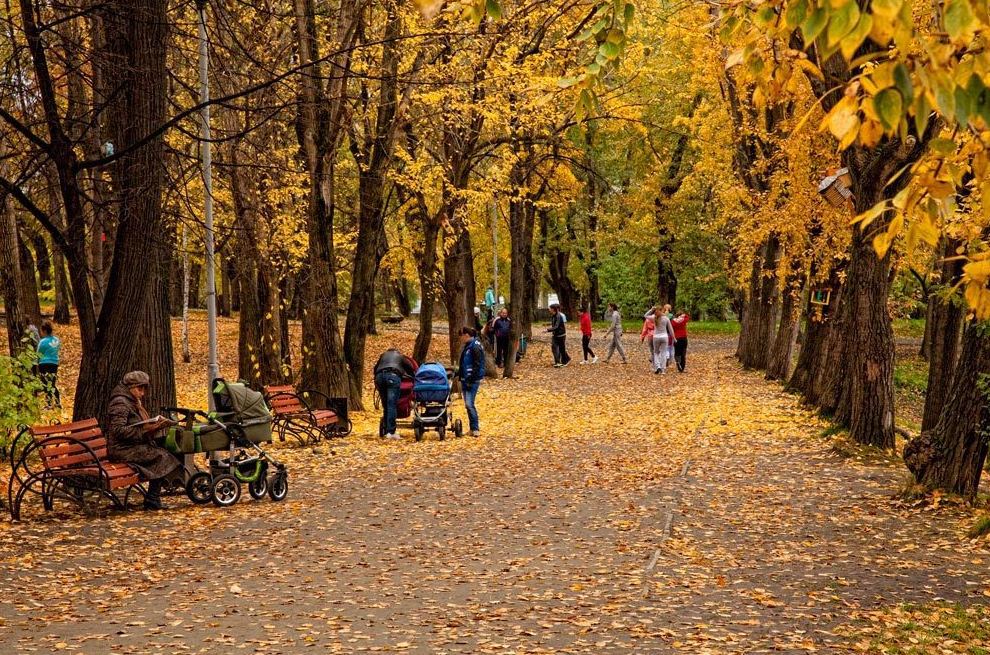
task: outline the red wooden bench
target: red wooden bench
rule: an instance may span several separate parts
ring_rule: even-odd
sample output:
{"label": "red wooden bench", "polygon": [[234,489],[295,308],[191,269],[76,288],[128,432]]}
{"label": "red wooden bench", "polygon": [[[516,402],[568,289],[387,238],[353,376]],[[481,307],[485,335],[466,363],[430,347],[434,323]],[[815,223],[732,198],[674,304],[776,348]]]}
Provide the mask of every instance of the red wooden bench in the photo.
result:
{"label": "red wooden bench", "polygon": [[87,495],[95,495],[109,499],[117,509],[126,509],[132,489],[143,495],[139,473],[127,464],[110,462],[108,458],[107,442],[95,418],[72,423],[24,427],[10,448],[11,476],[8,486],[8,504],[12,519],[19,520],[22,500],[30,492],[41,496],[44,508],[51,511],[55,499],[63,499],[81,505],[85,504]]}
{"label": "red wooden bench", "polygon": [[[283,442],[287,435],[292,435],[302,445],[319,442],[322,438],[344,437],[351,432],[352,425],[347,416],[347,398],[332,398],[320,392],[313,390],[298,392],[290,385],[273,385],[265,387],[265,396],[273,414],[272,428]],[[307,397],[315,397],[328,407],[315,409],[308,401]]]}

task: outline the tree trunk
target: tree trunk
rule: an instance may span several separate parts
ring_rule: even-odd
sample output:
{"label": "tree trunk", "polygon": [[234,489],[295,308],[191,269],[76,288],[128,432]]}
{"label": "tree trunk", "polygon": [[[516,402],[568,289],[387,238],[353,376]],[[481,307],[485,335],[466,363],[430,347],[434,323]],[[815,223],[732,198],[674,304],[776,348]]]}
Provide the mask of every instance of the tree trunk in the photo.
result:
{"label": "tree trunk", "polygon": [[417,252],[417,268],[420,290],[420,304],[419,329],[414,346],[413,357],[418,362],[424,361],[428,355],[432,339],[434,308],[438,285],[437,256],[437,241],[441,224],[430,215],[424,200],[420,195],[417,200],[416,218],[422,230],[421,251]]}
{"label": "tree trunk", "polygon": [[[129,366],[123,367],[129,370],[142,370],[149,374],[152,384],[144,404],[151,413],[157,413],[161,407],[176,407],[176,395],[173,344],[169,306],[169,293],[172,255],[164,245],[163,240],[152,240],[155,245],[147,255],[147,260],[154,274],[150,292],[146,297],[137,325],[138,336],[133,360]],[[208,390],[204,385],[203,392],[204,398]]]}
{"label": "tree trunk", "polygon": [[467,236],[467,228],[461,215],[460,207],[447,207],[450,213],[449,232],[445,239],[444,274],[445,303],[447,312],[450,361],[456,363],[460,349],[459,333],[461,328],[468,325],[467,303],[465,297],[467,282],[465,278],[466,268],[464,263],[470,242]]}
{"label": "tree trunk", "polygon": [[53,319],[55,323],[62,325],[69,325],[70,319],[71,290],[65,268],[65,258],[59,249],[52,247],[52,260],[54,271],[54,279],[55,301]]}
{"label": "tree trunk", "polygon": [[181,288],[181,340],[182,362],[191,363],[191,355],[189,339],[189,302],[190,270],[190,258],[187,227],[184,223],[181,229],[181,257],[182,265]]}
{"label": "tree trunk", "polygon": [[18,253],[21,273],[20,278],[20,309],[26,320],[36,326],[40,326],[42,319],[35,261],[27,244],[24,232],[18,228]]}
{"label": "tree trunk", "polygon": [[324,77],[321,57],[317,47],[315,5],[313,0],[294,0],[297,55],[301,63],[310,65],[310,74],[300,77],[299,106],[297,120],[297,136],[308,173],[307,231],[308,235],[308,272],[304,294],[302,360],[302,386],[336,397],[348,396],[348,382],[338,322],[338,299],[334,250],[334,229],[335,191],[334,166],[347,95],[344,88],[350,72],[350,61],[358,20],[353,0],[342,0],[337,13],[336,36],[340,49],[330,60],[330,73]]}
{"label": "tree trunk", "polygon": [[949,390],[958,357],[964,317],[966,311],[961,302],[945,295],[961,278],[964,261],[953,259],[958,242],[950,239],[943,243],[940,271],[941,277],[939,285],[929,295],[926,324],[926,332],[931,332],[929,355],[929,371],[923,418],[921,428],[923,432],[933,430],[939,421]]}
{"label": "tree trunk", "polygon": [[551,248],[547,256],[548,274],[550,284],[558,297],[558,301],[569,320],[574,320],[577,316],[579,297],[578,290],[569,276],[570,252],[558,250],[557,248]]}
{"label": "tree trunk", "polygon": [[736,358],[742,361],[745,352],[749,350],[754,331],[752,324],[752,319],[755,313],[753,308],[759,305],[760,281],[760,275],[762,268],[762,263],[765,244],[762,244],[753,260],[748,289],[748,294],[744,291],[739,293],[739,308],[737,312],[740,316],[740,332],[737,343]]}
{"label": "tree trunk", "polygon": [[988,450],[987,432],[990,428],[990,406],[986,384],[987,376],[990,372],[990,335],[986,324],[970,324],[963,337],[960,357],[939,420],[934,428],[925,431],[906,446],[904,453],[905,462],[919,483],[927,487],[959,494],[968,499],[975,498]]}
{"label": "tree trunk", "polygon": [[786,380],[790,372],[793,350],[797,337],[800,320],[800,301],[803,283],[803,275],[795,275],[786,286],[784,292],[779,325],[769,353],[766,376],[767,380]]}
{"label": "tree trunk", "polygon": [[779,306],[780,293],[778,287],[776,271],[780,254],[780,243],[776,236],[772,235],[763,243],[757,296],[750,298],[747,308],[748,319],[746,325],[749,333],[745,348],[741,353],[740,360],[744,367],[760,370],[767,368]]}
{"label": "tree trunk", "polygon": [[17,243],[16,222],[13,213],[7,206],[2,196],[0,196],[0,285],[3,295],[9,353],[14,356],[22,349],[21,339],[25,333],[28,322],[21,312],[19,291],[21,287],[20,278],[21,274]]}
{"label": "tree trunk", "polygon": [[841,291],[840,267],[833,267],[830,273],[828,282],[831,292],[828,307],[821,308],[812,304],[810,292],[806,308],[806,325],[805,336],[793,374],[787,384],[787,388],[801,393],[806,402],[814,402],[812,395],[812,382],[816,373],[824,368],[827,352],[825,348],[832,321],[836,320],[838,303]]}
{"label": "tree trunk", "polygon": [[[53,284],[51,259],[47,242],[42,233],[32,230],[25,230],[26,241],[30,242],[34,253],[38,284],[39,290],[45,290],[52,289]],[[57,191],[55,195],[57,199]]]}
{"label": "tree trunk", "polygon": [[[128,0],[106,5],[103,22],[108,63],[107,70],[110,136],[121,156],[113,166],[119,202],[118,225],[110,273],[91,357],[83,357],[74,408],[74,418],[104,417],[111,390],[134,362],[142,334],[162,334],[161,340],[142,344],[142,348],[160,348],[153,360],[162,364],[158,374],[170,377],[172,364],[170,331],[165,295],[151,306],[148,300],[168,291],[158,283],[168,261],[158,257],[159,266],[148,266],[150,241],[150,257],[165,256],[168,250],[158,247],[168,230],[162,214],[161,194],[164,178],[164,139],[159,135],[140,146],[132,147],[164,123],[167,91],[166,52],[170,24],[165,0]],[[174,379],[153,379],[158,399],[174,384]],[[137,315],[155,324],[135,329],[133,308],[143,308]],[[71,220],[72,212],[67,203],[67,214]]]}
{"label": "tree trunk", "polygon": [[[520,337],[530,333],[532,317],[531,304],[535,298],[535,290],[532,278],[533,270],[533,240],[535,228],[536,213],[531,204],[519,197],[511,197],[509,203],[510,261],[510,284],[509,301],[512,318],[510,337],[510,344],[503,370],[503,378],[513,378],[516,352],[518,348]],[[514,189],[522,186],[522,179],[516,179]]]}

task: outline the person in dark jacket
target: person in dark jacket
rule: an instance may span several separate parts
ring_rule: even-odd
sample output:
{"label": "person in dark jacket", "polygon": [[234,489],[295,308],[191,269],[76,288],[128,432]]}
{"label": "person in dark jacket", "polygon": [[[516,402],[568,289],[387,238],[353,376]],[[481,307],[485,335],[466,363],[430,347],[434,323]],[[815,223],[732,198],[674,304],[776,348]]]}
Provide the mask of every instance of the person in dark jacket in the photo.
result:
{"label": "person in dark jacket", "polygon": [[503,307],[492,325],[492,331],[494,335],[495,347],[495,359],[497,367],[503,367],[508,356],[511,331],[512,322],[508,315],[508,311]]}
{"label": "person in dark jacket", "polygon": [[396,440],[400,438],[396,431],[397,412],[402,380],[413,378],[416,370],[411,359],[405,356],[397,348],[389,348],[379,358],[374,368],[374,377],[376,388],[382,401],[385,427],[385,438]]}
{"label": "person in dark jacket", "polygon": [[147,373],[140,371],[133,371],[124,375],[121,381],[113,391],[108,409],[108,453],[111,461],[127,463],[149,482],[144,502],[144,509],[157,510],[164,509],[161,500],[162,480],[171,474],[180,466],[180,462],[166,450],[155,443],[154,434],[169,423],[164,420],[136,425],[149,420],[150,416],[143,403],[150,389],[150,379]]}
{"label": "person in dark jacket", "polygon": [[460,380],[462,394],[469,420],[469,427],[473,436],[480,436],[480,426],[478,413],[475,404],[476,397],[481,382],[485,374],[485,354],[482,344],[478,341],[476,329],[465,327],[460,330],[460,339],[463,346],[459,359],[458,376]]}
{"label": "person in dark jacket", "polygon": [[552,339],[551,343],[554,360],[554,367],[564,367],[568,365],[571,359],[566,350],[566,319],[560,309],[559,303],[550,306],[551,318],[550,328],[546,331],[552,334]]}

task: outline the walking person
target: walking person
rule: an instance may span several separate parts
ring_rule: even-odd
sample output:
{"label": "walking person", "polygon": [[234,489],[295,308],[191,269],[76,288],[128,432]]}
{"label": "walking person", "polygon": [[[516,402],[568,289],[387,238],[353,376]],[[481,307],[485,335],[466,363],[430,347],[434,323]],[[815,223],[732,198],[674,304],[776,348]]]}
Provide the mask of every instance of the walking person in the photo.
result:
{"label": "walking person", "polygon": [[504,367],[506,360],[508,356],[512,322],[508,315],[508,310],[502,307],[492,324],[492,333],[494,337],[495,347],[495,360],[498,367]]}
{"label": "walking person", "polygon": [[[675,353],[675,348],[674,343],[672,340],[668,345],[668,363],[674,361]],[[673,321],[674,316],[672,312],[672,307],[669,303],[663,305],[663,312],[669,320]]]}
{"label": "walking person", "polygon": [[675,360],[678,371],[682,373],[686,370],[686,354],[688,343],[687,325],[691,319],[689,314],[682,309],[677,316],[671,321],[675,339]]}
{"label": "walking person", "polygon": [[477,338],[477,333],[473,328],[465,327],[460,330],[460,339],[463,346],[459,359],[458,374],[461,390],[469,420],[469,426],[472,436],[480,436],[480,425],[478,412],[475,403],[478,390],[485,373],[485,355],[483,347]]}
{"label": "walking person", "polygon": [[47,408],[55,407],[61,409],[60,394],[57,384],[57,376],[60,360],[60,352],[61,344],[60,340],[53,332],[53,324],[47,320],[41,324],[41,337],[37,343],[38,363],[38,372],[45,388],[46,404]]}
{"label": "walking person", "polygon": [[589,356],[592,364],[598,364],[598,358],[590,346],[590,342],[592,337],[592,322],[590,313],[586,304],[582,309],[579,319],[580,327],[582,335],[582,343],[583,359],[581,364],[587,364],[589,361]]}
{"label": "walking person", "polygon": [[653,346],[653,341],[652,337],[655,329],[655,322],[652,314],[647,314],[644,320],[640,335],[640,344],[646,343],[648,351],[648,359],[652,366],[655,356]]}
{"label": "walking person", "polygon": [[554,303],[550,308],[551,318],[551,322],[550,326],[547,330],[551,335],[551,344],[554,361],[554,367],[559,368],[567,366],[571,359],[566,350],[566,316],[561,312],[559,304]]}
{"label": "walking person", "polygon": [[652,312],[654,318],[653,349],[654,353],[653,368],[655,374],[665,374],[668,360],[669,348],[669,344],[674,343],[675,338],[670,320],[663,311],[662,307],[658,307],[651,310],[647,314],[648,317]]}
{"label": "walking person", "polygon": [[616,303],[610,302],[608,306],[610,313],[610,323],[605,333],[605,337],[608,344],[605,362],[609,363],[614,353],[617,351],[623,364],[629,363],[628,362],[621,340],[623,331],[621,314]]}
{"label": "walking person", "polygon": [[405,356],[397,349],[393,347],[386,350],[379,358],[374,367],[374,382],[382,403],[385,439],[400,440],[396,426],[402,379],[412,379],[415,375],[416,369],[411,359]]}

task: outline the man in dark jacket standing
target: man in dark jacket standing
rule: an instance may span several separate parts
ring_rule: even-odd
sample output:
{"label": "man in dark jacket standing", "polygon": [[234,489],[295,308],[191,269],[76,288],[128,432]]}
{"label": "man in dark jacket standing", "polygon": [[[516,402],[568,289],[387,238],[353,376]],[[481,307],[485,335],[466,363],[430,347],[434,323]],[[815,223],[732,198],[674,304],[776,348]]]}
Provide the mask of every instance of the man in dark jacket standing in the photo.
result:
{"label": "man in dark jacket standing", "polygon": [[480,424],[475,402],[480,383],[485,374],[485,353],[483,347],[477,338],[477,333],[473,328],[465,327],[460,330],[460,339],[463,346],[459,359],[458,376],[460,380],[462,394],[469,420],[469,425],[472,436],[480,436]]}
{"label": "man in dark jacket standing", "polygon": [[415,374],[415,370],[409,358],[405,357],[397,348],[390,348],[381,355],[374,368],[375,384],[382,402],[383,409],[385,438],[396,440],[401,439],[396,431],[397,410],[403,377],[410,380]]}
{"label": "man in dark jacket standing", "polygon": [[494,321],[492,327],[495,343],[495,359],[497,367],[503,367],[508,354],[512,323],[505,308],[501,308],[498,316]]}
{"label": "man in dark jacket standing", "polygon": [[551,333],[552,337],[551,343],[554,360],[554,367],[563,367],[568,365],[571,359],[566,350],[566,319],[560,309],[559,303],[550,306],[551,318],[551,323],[550,328],[546,331]]}

